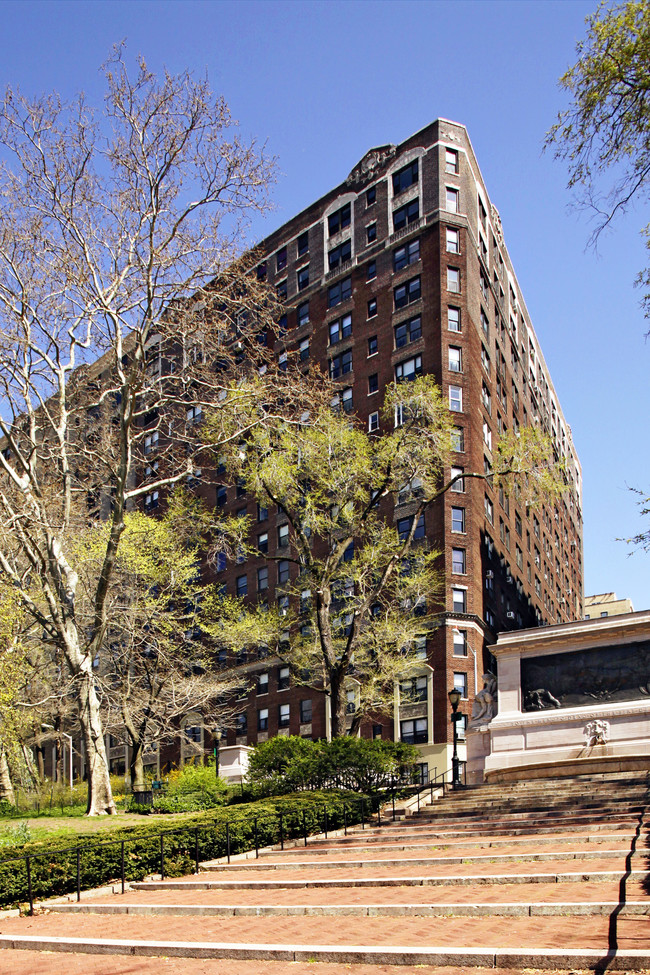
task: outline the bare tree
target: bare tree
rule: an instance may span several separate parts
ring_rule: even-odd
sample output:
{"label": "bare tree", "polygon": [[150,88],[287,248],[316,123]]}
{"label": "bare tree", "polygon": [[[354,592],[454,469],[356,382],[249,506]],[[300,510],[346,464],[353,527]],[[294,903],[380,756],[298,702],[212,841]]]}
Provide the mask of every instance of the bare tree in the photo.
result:
{"label": "bare tree", "polygon": [[[262,343],[241,364],[242,350],[253,334],[262,334],[274,315],[274,306],[250,269],[253,258],[238,259],[246,215],[266,205],[265,192],[273,167],[261,149],[238,138],[224,100],[211,94],[208,83],[186,73],[155,78],[141,60],[132,79],[119,49],[105,67],[106,87],[103,111],[92,111],[82,95],[66,105],[55,95],[34,102],[8,89],[0,109],[0,142],[5,160],[0,173],[0,431],[4,439],[0,460],[0,574],[11,586],[47,641],[60,652],[71,674],[85,750],[89,787],[88,814],[114,813],[93,662],[104,646],[110,628],[109,595],[127,510],[143,499],[151,508],[164,488],[198,474],[202,442],[200,416],[207,405],[224,417],[223,438],[241,435],[233,416],[239,403],[271,400],[260,394],[268,380],[251,366],[263,353]],[[80,566],[76,564],[77,540],[86,527],[101,518],[108,524],[91,601],[92,614],[78,617]],[[248,374],[233,386],[233,375],[245,369]]]}

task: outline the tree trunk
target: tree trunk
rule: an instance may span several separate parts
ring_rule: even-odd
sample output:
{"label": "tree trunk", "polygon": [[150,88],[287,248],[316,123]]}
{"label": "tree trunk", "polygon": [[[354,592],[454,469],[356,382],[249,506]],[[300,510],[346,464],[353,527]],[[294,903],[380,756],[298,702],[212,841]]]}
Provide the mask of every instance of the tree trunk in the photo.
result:
{"label": "tree trunk", "polygon": [[5,749],[4,744],[0,743],[0,800],[5,800],[15,807],[15,796],[10,774],[9,766]]}
{"label": "tree trunk", "polygon": [[40,784],[40,779],[38,771],[34,761],[34,756],[31,748],[21,742],[21,750],[25,766],[33,789],[37,789]]}
{"label": "tree trunk", "polygon": [[94,679],[89,661],[84,660],[83,664],[76,672],[78,677],[77,690],[79,709],[79,719],[84,740],[88,781],[88,796],[87,815],[115,814],[116,808],[112,795],[108,765],[99,706]]}
{"label": "tree trunk", "polygon": [[347,700],[345,693],[345,688],[341,673],[338,668],[330,672],[331,728],[332,738],[346,736]]}
{"label": "tree trunk", "polygon": [[45,777],[45,764],[44,747],[40,742],[35,745],[36,758],[39,781],[42,785]]}
{"label": "tree trunk", "polygon": [[143,758],[143,747],[141,742],[132,742],[131,747],[131,756],[129,765],[131,788],[132,792],[145,790],[145,778]]}

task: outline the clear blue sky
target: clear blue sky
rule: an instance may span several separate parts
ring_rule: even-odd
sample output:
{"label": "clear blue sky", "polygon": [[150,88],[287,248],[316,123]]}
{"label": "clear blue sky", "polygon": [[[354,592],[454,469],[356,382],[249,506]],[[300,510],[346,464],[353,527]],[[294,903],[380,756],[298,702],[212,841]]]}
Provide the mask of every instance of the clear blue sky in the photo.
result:
{"label": "clear blue sky", "polygon": [[287,2],[214,2],[141,0],[137,2],[20,2],[1,3],[4,39],[0,81],[33,93],[57,89],[66,97],[83,88],[91,101],[98,101],[102,83],[97,69],[115,42],[126,38],[129,57],[142,52],[152,69],[207,71],[214,88],[225,96],[245,133],[257,136],[278,159],[279,175],[273,194],[276,211],[253,226],[253,236],[259,239],[344,178],[371,146],[400,141],[440,115],[464,123],[468,129],[492,200],[500,211],[507,245],[582,463],[584,480],[585,594],[613,590],[632,599],[637,610],[650,607],[650,555],[634,554],[618,539],[643,527],[629,485],[650,490],[648,438],[650,345],[633,278],[647,259],[638,231],[648,216],[631,212],[601,242],[598,253],[584,250],[590,227],[586,217],[569,211],[564,168],[541,150],[544,135],[564,101],[556,79],[575,58],[575,42],[584,35],[584,18],[596,7],[596,0],[504,0],[438,0]]}

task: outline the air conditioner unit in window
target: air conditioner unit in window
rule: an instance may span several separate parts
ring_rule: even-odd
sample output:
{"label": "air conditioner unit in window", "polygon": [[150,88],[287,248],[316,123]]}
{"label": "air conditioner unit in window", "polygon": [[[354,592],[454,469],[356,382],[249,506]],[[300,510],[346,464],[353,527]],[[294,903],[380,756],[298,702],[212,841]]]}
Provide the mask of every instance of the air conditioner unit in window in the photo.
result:
{"label": "air conditioner unit in window", "polygon": [[515,613],[512,611],[508,611],[506,614],[507,618],[510,619],[515,619]]}
{"label": "air conditioner unit in window", "polygon": [[490,579],[494,578],[494,572],[491,570],[487,570],[485,574],[486,579]]}
{"label": "air conditioner unit in window", "polygon": [[512,583],[512,577],[509,572],[506,575],[506,581],[508,584]]}

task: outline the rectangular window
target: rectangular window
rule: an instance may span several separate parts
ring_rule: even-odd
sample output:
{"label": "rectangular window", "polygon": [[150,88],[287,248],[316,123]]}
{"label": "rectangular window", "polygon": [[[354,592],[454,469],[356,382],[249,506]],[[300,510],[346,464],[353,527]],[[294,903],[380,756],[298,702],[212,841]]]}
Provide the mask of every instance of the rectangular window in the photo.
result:
{"label": "rectangular window", "polygon": [[328,308],[331,308],[350,298],[352,293],[352,287],[351,276],[335,283],[328,288]]}
{"label": "rectangular window", "polygon": [[423,675],[400,682],[400,697],[403,704],[411,704],[427,702],[427,677]]}
{"label": "rectangular window", "polygon": [[268,533],[265,532],[258,535],[257,538],[257,547],[260,552],[265,554],[268,553]]}
{"label": "rectangular window", "polygon": [[467,631],[454,628],[453,631],[453,656],[466,657],[467,655]]}
{"label": "rectangular window", "polygon": [[447,267],[447,291],[454,293],[460,293],[460,268]]}
{"label": "rectangular window", "polygon": [[258,709],[257,713],[258,719],[258,731],[268,731],[268,707],[263,709]]}
{"label": "rectangular window", "polygon": [[452,550],[452,572],[456,574],[466,574],[466,549],[454,548]]}
{"label": "rectangular window", "polygon": [[379,430],[379,412],[375,411],[370,414],[368,420],[368,428],[369,432],[374,432]]}
{"label": "rectangular window", "polygon": [[286,352],[281,352],[278,357],[278,367],[280,371],[287,371],[288,365],[288,356]]}
{"label": "rectangular window", "polygon": [[247,734],[247,714],[237,714],[235,721],[235,733],[237,737]]}
{"label": "rectangular window", "polygon": [[345,412],[351,412],[353,408],[352,387],[344,388],[340,393],[336,393],[332,399],[331,403],[333,411],[337,411],[342,407]]}
{"label": "rectangular window", "polygon": [[309,358],[309,354],[310,344],[309,339],[305,339],[300,342],[299,349],[299,361],[305,361]]}
{"label": "rectangular window", "polygon": [[276,255],[276,271],[281,271],[286,267],[287,263],[287,247],[285,246],[278,251]]}
{"label": "rectangular window", "polygon": [[329,360],[329,371],[331,379],[336,379],[351,372],[352,370],[352,351],[348,350],[338,355]]}
{"label": "rectangular window", "polygon": [[402,246],[397,248],[393,253],[393,268],[394,272],[399,271],[411,264],[417,262],[420,258],[420,243],[419,239],[415,239]]}
{"label": "rectangular window", "polygon": [[257,506],[257,521],[260,522],[264,521],[268,519],[268,508],[259,504]]}
{"label": "rectangular window", "polygon": [[446,209],[448,212],[457,213],[459,212],[459,191],[452,187],[446,187]]}
{"label": "rectangular window", "polygon": [[419,275],[402,284],[394,288],[394,306],[396,310],[416,301],[420,299],[421,295],[421,280]]}
{"label": "rectangular window", "polygon": [[159,503],[159,492],[156,490],[146,495],[144,505],[146,511],[152,510],[158,507]]}
{"label": "rectangular window", "polygon": [[378,341],[377,336],[372,336],[368,338],[368,357],[374,356],[378,351]]}
{"label": "rectangular window", "polygon": [[259,695],[268,693],[269,681],[269,676],[267,672],[257,674],[257,682],[256,693]]}
{"label": "rectangular window", "polygon": [[462,477],[464,469],[461,467],[451,467],[450,479],[458,478],[451,486],[450,490],[455,493],[463,493],[465,490],[464,480]]}
{"label": "rectangular window", "polygon": [[257,586],[258,592],[264,591],[268,589],[268,567],[265,566],[257,569]]}
{"label": "rectangular window", "polygon": [[490,428],[486,420],[483,424],[483,437],[485,446],[490,450],[492,449],[492,433]]}
{"label": "rectangular window", "polygon": [[309,283],[309,267],[301,268],[297,273],[297,283],[298,291],[301,291],[308,287]]}
{"label": "rectangular window", "polygon": [[415,199],[393,211],[393,227],[395,232],[403,229],[419,220],[419,200]]}
{"label": "rectangular window", "polygon": [[246,596],[248,592],[247,577],[246,575],[242,575],[237,577],[236,582],[236,593],[238,597]]}
{"label": "rectangular window", "polygon": [[287,666],[283,666],[279,668],[278,675],[278,690],[285,690],[289,688],[290,684],[290,668]]}
{"label": "rectangular window", "polygon": [[368,281],[376,278],[377,273],[376,268],[376,261],[373,260],[367,265],[366,270],[366,280]]}
{"label": "rectangular window", "polygon": [[421,338],[421,316],[419,315],[402,322],[396,326],[394,331],[395,335],[395,347],[399,348],[416,341]]}
{"label": "rectangular window", "polygon": [[347,203],[328,217],[328,228],[329,236],[332,236],[349,226],[351,222],[351,204]]}
{"label": "rectangular window", "polygon": [[449,390],[449,410],[456,412],[462,412],[462,388],[454,385],[450,385]]}
{"label": "rectangular window", "polygon": [[376,201],[376,187],[370,187],[366,192],[366,207],[372,206]]}
{"label": "rectangular window", "polygon": [[377,298],[373,298],[368,301],[367,306],[367,318],[371,318],[377,315]]}
{"label": "rectangular window", "polygon": [[285,524],[278,526],[277,531],[277,541],[278,547],[283,548],[289,545],[289,524]]}
{"label": "rectangular window", "polygon": [[346,691],[347,704],[346,707],[346,712],[349,714],[354,714],[356,710],[356,691],[353,689]]}
{"label": "rectangular window", "polygon": [[[414,520],[413,516],[397,520],[397,529],[400,541],[405,542],[409,535]],[[425,518],[423,513],[418,519],[413,536],[413,540],[417,540],[425,537],[426,530],[425,527]]]}
{"label": "rectangular window", "polygon": [[312,699],[306,699],[301,701],[300,702],[300,722],[303,724],[307,724],[312,722]]}
{"label": "rectangular window", "polygon": [[452,174],[458,174],[459,170],[459,155],[457,150],[447,148],[445,151],[445,172]]}
{"label": "rectangular window", "polygon": [[256,271],[258,280],[265,280],[267,275],[267,267],[266,262],[262,262],[258,266]]}
{"label": "rectangular window", "polygon": [[465,531],[465,509],[461,507],[451,507],[451,532],[464,533]]}
{"label": "rectangular window", "polygon": [[485,494],[484,501],[484,505],[485,515],[490,524],[494,524],[494,510],[493,503],[489,497]]}
{"label": "rectangular window", "polygon": [[305,254],[309,251],[309,238],[308,232],[307,230],[297,238],[297,253],[299,257]]}
{"label": "rectangular window", "polygon": [[393,174],[392,178],[393,184],[393,194],[396,196],[403,192],[418,181],[419,162],[417,159]]}
{"label": "rectangular window", "polygon": [[298,305],[297,312],[297,325],[299,328],[308,324],[310,320],[309,311],[309,300]]}
{"label": "rectangular window", "polygon": [[328,258],[329,270],[331,271],[343,264],[351,260],[351,240],[349,239],[329,251]]}
{"label": "rectangular window", "polygon": [[460,230],[453,228],[446,228],[446,249],[448,253],[460,254]]}
{"label": "rectangular window", "polygon": [[465,589],[456,588],[452,588],[452,599],[453,611],[457,613],[465,613],[467,605],[467,594]]}
{"label": "rectangular window", "polygon": [[377,226],[376,222],[366,227],[366,235],[367,245],[377,240]]}
{"label": "rectangular window", "polygon": [[368,393],[370,394],[374,393],[378,391],[378,374],[376,373],[368,376]]}
{"label": "rectangular window", "polygon": [[290,706],[288,703],[279,705],[279,711],[278,724],[280,728],[288,727],[290,724]]}
{"label": "rectangular window", "polygon": [[425,717],[420,719],[400,721],[400,738],[402,742],[409,744],[425,744],[428,740],[428,721]]}
{"label": "rectangular window", "polygon": [[422,373],[422,355],[417,355],[403,361],[395,366],[395,376],[396,382],[410,381],[414,379]]}
{"label": "rectangular window", "polygon": [[329,324],[329,339],[331,345],[336,344],[351,335],[352,329],[352,316],[349,314]]}
{"label": "rectangular window", "polygon": [[278,577],[278,584],[284,584],[289,582],[290,575],[289,560],[280,560],[277,565]]}
{"label": "rectangular window", "polygon": [[145,436],[144,441],[144,452],[146,456],[154,452],[157,448],[159,439],[159,435],[158,431],[154,431],[154,432],[150,434]]}
{"label": "rectangular window", "polygon": [[462,372],[462,359],[461,348],[450,346],[448,350],[448,367],[450,371],[458,372]]}
{"label": "rectangular window", "polygon": [[451,432],[452,442],[452,449],[457,452],[464,452],[465,450],[464,428],[460,427],[454,427]]}
{"label": "rectangular window", "polygon": [[454,675],[454,688],[461,692],[461,697],[466,700],[467,696],[467,674],[463,673],[455,672]]}
{"label": "rectangular window", "polygon": [[461,317],[460,308],[449,306],[447,310],[448,326],[448,330],[455,332],[461,332]]}

